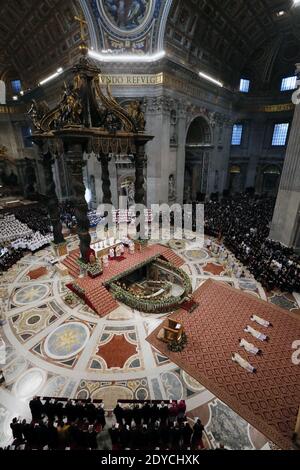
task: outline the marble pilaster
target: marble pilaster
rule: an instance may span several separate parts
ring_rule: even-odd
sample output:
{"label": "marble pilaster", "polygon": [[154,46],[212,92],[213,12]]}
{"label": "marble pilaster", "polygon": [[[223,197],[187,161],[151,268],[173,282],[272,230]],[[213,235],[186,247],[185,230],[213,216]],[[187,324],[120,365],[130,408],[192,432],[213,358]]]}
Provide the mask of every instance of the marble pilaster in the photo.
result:
{"label": "marble pilaster", "polygon": [[273,219],[270,232],[270,238],[279,241],[285,245],[300,248],[299,244],[300,216],[300,161],[299,157],[300,153],[300,137],[299,133],[300,123],[300,106],[296,105],[295,111],[290,133],[288,145],[282,173]]}

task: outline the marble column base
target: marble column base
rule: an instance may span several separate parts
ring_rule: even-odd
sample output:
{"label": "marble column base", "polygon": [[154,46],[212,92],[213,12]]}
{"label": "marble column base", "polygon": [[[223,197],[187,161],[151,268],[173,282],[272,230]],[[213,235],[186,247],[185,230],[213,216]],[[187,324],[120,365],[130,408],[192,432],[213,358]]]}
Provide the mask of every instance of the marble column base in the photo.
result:
{"label": "marble column base", "polygon": [[51,243],[51,248],[54,255],[58,257],[64,256],[68,254],[67,243],[61,243],[59,244]]}

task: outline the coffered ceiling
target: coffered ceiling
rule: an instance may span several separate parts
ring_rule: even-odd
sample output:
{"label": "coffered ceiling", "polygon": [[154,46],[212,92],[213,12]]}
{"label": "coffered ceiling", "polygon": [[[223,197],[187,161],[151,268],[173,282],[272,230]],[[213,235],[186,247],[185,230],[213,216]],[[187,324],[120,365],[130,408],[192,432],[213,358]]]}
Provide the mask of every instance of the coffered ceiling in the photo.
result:
{"label": "coffered ceiling", "polygon": [[174,0],[167,24],[166,39],[166,46],[169,52],[198,69],[216,74],[219,78],[232,84],[236,82],[241,74],[248,75],[255,79],[258,87],[269,87],[279,74],[294,72],[296,62],[300,60],[300,6],[294,9],[292,0]]}
{"label": "coffered ceiling", "polygon": [[80,30],[78,22],[74,21],[74,16],[82,13],[78,1],[70,0],[0,0],[0,77],[6,79],[20,78],[26,87],[34,86],[42,78],[54,72],[57,68],[66,66],[71,63],[78,52],[77,48],[80,42]]}

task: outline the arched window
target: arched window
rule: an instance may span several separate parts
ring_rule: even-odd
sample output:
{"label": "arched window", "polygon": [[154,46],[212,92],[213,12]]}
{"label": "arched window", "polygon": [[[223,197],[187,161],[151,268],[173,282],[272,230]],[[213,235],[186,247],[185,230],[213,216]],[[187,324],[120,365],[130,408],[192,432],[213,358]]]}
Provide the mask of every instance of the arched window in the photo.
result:
{"label": "arched window", "polygon": [[6,103],[6,86],[4,81],[0,80],[0,103],[1,105],[5,105]]}
{"label": "arched window", "polygon": [[207,145],[211,144],[211,134],[210,127],[206,120],[202,117],[196,117],[190,125],[187,136],[186,143],[187,146],[198,146]]}
{"label": "arched window", "polygon": [[230,168],[230,173],[233,174],[239,174],[241,173],[241,169],[240,166],[236,165],[232,165]]}

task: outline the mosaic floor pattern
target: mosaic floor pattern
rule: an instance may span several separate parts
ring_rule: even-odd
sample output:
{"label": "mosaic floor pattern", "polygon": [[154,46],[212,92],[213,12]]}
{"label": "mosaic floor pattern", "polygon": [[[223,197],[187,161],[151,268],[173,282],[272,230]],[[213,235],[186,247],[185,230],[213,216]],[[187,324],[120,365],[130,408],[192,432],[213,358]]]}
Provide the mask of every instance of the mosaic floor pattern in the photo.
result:
{"label": "mosaic floor pattern", "polygon": [[[7,320],[0,333],[6,344],[5,363],[0,365],[6,378],[5,386],[0,386],[0,445],[6,445],[11,439],[10,421],[15,416],[29,417],[28,400],[33,394],[86,398],[103,398],[106,408],[113,408],[117,400],[122,398],[153,399],[185,399],[191,418],[200,416],[206,426],[206,446],[213,448],[221,441],[233,449],[271,448],[272,444],[263,436],[194,379],[149,344],[145,339],[164,320],[164,315],[153,316],[144,314],[122,305],[102,319],[79,301],[70,306],[64,301],[68,291],[65,286],[70,281],[69,277],[62,278],[49,263],[50,249],[45,249],[34,255],[25,256],[9,271],[0,277],[0,294],[8,300]],[[207,279],[212,278],[288,309],[300,316],[300,297],[277,292],[267,293],[245,269],[246,277],[240,280],[236,277],[231,266],[204,248],[196,248],[186,241],[177,245],[176,253],[182,257],[185,263],[183,268],[191,278],[194,290]],[[45,268],[41,277],[32,280],[29,274],[40,268]],[[70,249],[77,248],[77,240],[73,237],[68,240]]]}

